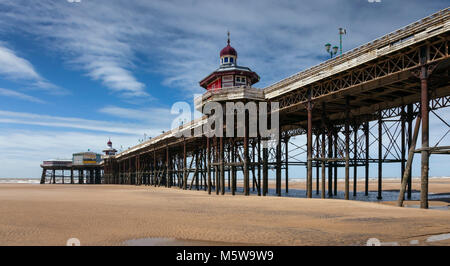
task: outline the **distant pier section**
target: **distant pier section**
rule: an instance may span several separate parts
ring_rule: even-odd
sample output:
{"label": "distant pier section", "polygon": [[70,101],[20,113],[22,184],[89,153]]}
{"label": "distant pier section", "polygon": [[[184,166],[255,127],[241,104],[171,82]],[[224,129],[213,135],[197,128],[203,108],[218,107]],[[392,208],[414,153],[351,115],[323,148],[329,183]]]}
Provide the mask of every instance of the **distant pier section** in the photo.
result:
{"label": "distant pier section", "polygon": [[56,159],[43,161],[41,165],[42,170],[42,174],[40,183],[43,184],[47,183],[52,184],[60,183],[63,184],[67,183],[74,184],[101,184],[103,175],[103,161],[104,159],[114,155],[118,151],[112,148],[112,143],[109,139],[108,144],[108,148],[103,151],[105,155],[102,155],[91,151],[76,153],[73,154],[72,159]]}

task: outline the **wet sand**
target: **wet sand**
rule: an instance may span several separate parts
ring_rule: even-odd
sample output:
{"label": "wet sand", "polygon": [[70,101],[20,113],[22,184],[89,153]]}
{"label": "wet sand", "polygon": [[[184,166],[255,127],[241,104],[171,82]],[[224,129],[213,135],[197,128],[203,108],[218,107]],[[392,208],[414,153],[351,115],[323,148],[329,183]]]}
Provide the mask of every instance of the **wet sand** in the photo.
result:
{"label": "wet sand", "polygon": [[[369,238],[377,238],[383,243],[397,242],[401,245],[409,245],[412,241],[422,245],[450,245],[450,239],[444,235],[450,233],[450,211],[434,209],[428,210],[390,206],[391,202],[366,202],[353,200],[347,201],[336,199],[312,199],[273,196],[263,197],[238,195],[234,197],[228,194],[224,196],[209,195],[203,191],[185,191],[173,188],[115,185],[47,185],[25,184],[0,184],[0,245],[65,245],[68,238],[78,238],[82,245],[115,245],[140,244],[129,240],[150,238],[159,239],[171,239],[168,243],[160,240],[159,245],[169,245],[176,244],[173,239],[181,239],[180,244],[245,245],[364,245]],[[430,181],[430,193],[442,193],[446,195],[450,193],[450,179],[436,179]],[[387,190],[398,190],[399,181],[384,181],[383,188]],[[301,191],[304,187],[304,182],[290,182],[290,189]],[[431,205],[449,205],[444,196],[443,200],[430,201]],[[372,180],[370,189],[376,190],[376,182]],[[430,237],[439,241],[426,242]],[[365,188],[362,182],[358,189]],[[436,235],[442,235],[445,237],[432,237]],[[406,202],[412,205],[418,202]]]}

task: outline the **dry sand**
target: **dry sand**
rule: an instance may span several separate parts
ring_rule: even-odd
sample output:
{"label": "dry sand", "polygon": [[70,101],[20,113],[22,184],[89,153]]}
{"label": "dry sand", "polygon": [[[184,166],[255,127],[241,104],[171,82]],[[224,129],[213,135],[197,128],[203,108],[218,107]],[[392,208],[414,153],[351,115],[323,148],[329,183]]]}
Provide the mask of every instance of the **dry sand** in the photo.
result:
{"label": "dry sand", "polygon": [[[450,245],[450,239],[433,242],[425,242],[429,236],[450,233],[450,210],[426,210],[410,208],[400,208],[374,202],[348,201],[333,199],[313,199],[280,197],[234,196],[228,195],[222,196],[210,195],[202,191],[185,191],[175,188],[117,185],[47,185],[25,184],[0,184],[0,245],[65,245],[67,240],[74,237],[79,239],[82,245],[121,245],[128,240],[144,238],[172,238],[190,240],[211,241],[212,244],[224,243],[234,244],[281,245],[363,245],[370,238],[377,238],[384,242],[397,242],[401,245],[408,245],[411,240],[418,240],[420,245]],[[437,179],[430,182],[430,192],[439,193],[450,192],[450,179]],[[384,189],[398,189],[398,181],[384,181]],[[304,182],[290,183],[290,188],[304,188]],[[449,204],[443,201],[432,201],[431,204]],[[363,188],[363,182],[358,188]]]}

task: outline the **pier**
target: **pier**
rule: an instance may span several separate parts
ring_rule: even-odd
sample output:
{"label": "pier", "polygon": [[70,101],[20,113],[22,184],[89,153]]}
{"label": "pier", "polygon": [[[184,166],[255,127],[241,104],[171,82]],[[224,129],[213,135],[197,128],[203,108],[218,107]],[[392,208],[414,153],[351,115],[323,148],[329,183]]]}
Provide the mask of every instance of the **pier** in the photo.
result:
{"label": "pier", "polygon": [[[212,114],[206,112],[202,118],[191,121],[122,152],[106,157],[96,169],[80,169],[94,172],[94,183],[163,186],[171,188],[203,190],[210,194],[224,195],[228,191],[234,196],[237,192],[239,174],[243,177],[243,194],[249,197],[251,189],[259,196],[267,196],[269,184],[269,170],[275,170],[275,189],[278,196],[289,192],[289,166],[306,166],[306,197],[311,198],[314,192],[324,198],[334,198],[337,194],[338,168],[344,169],[345,193],[346,201],[357,192],[357,176],[364,176],[366,196],[369,188],[369,164],[377,164],[378,199],[382,200],[383,180],[383,165],[387,163],[397,163],[402,180],[398,205],[402,206],[404,197],[411,198],[411,171],[413,155],[420,152],[421,160],[421,208],[428,208],[428,184],[429,162],[433,154],[449,154],[450,147],[429,142],[430,116],[434,116],[449,130],[450,124],[435,111],[450,106],[449,52],[450,28],[450,13],[448,8],[327,61],[293,75],[265,88],[253,88],[253,84],[259,80],[259,76],[248,68],[236,65],[237,53],[230,45],[230,39],[220,55],[221,67],[201,81],[200,85],[208,91],[194,101],[196,109],[201,111],[209,103],[217,103],[228,112],[226,102],[245,103],[246,109],[244,123],[234,123],[233,128],[219,128],[221,134],[210,137],[202,130]],[[268,117],[279,116],[279,122],[276,143],[270,143],[271,138],[260,134],[254,135],[249,131],[250,102],[256,103],[258,118],[262,113]],[[48,170],[53,171],[51,180],[55,181],[55,170],[71,170],[71,184],[74,170],[80,170],[71,166],[70,168],[43,168],[43,181]],[[306,144],[300,146],[292,142],[291,137],[306,135]],[[261,109],[259,103],[279,103],[277,108]],[[238,133],[243,131],[243,136],[229,137],[226,132]],[[306,154],[306,160],[297,159],[301,154]],[[239,116],[232,110],[232,121]],[[370,150],[376,150],[377,157],[372,155]],[[225,74],[233,77],[226,81]],[[224,114],[223,121],[230,118]]]}

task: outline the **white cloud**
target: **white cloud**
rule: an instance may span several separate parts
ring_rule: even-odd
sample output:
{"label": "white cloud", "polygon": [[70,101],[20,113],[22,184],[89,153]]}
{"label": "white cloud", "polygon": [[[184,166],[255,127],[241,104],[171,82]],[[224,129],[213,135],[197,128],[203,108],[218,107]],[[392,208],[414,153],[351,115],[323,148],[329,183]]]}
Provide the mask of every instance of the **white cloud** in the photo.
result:
{"label": "white cloud", "polygon": [[39,36],[44,47],[60,53],[62,58],[68,65],[84,71],[91,79],[99,81],[110,90],[128,98],[137,96],[144,97],[149,96],[145,89],[146,85],[138,80],[133,72],[135,68],[133,62],[135,58],[133,47],[133,41],[141,31],[148,27],[138,23],[136,28],[132,20],[132,15],[127,12],[126,8],[121,8],[116,5],[98,3],[82,2],[76,5],[71,5],[63,2],[43,1],[36,5],[21,4],[16,1],[7,1],[3,3],[10,10],[2,17],[9,21],[0,21],[0,25],[7,24],[14,28],[26,33]]}
{"label": "white cloud", "polygon": [[25,59],[17,56],[14,51],[5,47],[0,46],[0,74],[15,79],[41,80],[42,79],[38,73],[35,70],[31,63]]}
{"label": "white cloud", "polygon": [[127,97],[138,96],[149,96],[144,90],[145,86],[143,83],[137,81],[129,71],[114,64],[115,63],[107,62],[103,61],[103,62],[98,61],[87,64],[87,67],[90,71],[89,76],[96,80],[101,80],[104,85],[108,87],[114,91],[122,92],[123,95]]}
{"label": "white cloud", "polygon": [[[67,93],[65,90],[49,82],[40,75],[37,72],[31,63],[27,60],[23,58],[18,56],[13,50],[4,46],[4,43],[0,42],[0,75],[8,79],[23,81],[32,88],[36,88],[45,90],[51,93],[56,94]],[[31,99],[30,97],[21,97],[26,98]],[[13,96],[10,92],[9,96]],[[17,93],[15,97],[19,97]]]}
{"label": "white cloud", "polygon": [[1,88],[0,89],[0,95],[3,96],[16,98],[32,102],[40,103],[44,103],[44,101],[43,101],[38,98],[22,93],[12,90]]}
{"label": "white cloud", "polygon": [[162,108],[146,108],[138,109],[126,108],[115,106],[107,106],[100,109],[99,112],[115,117],[122,118],[133,121],[139,121],[150,124],[155,127],[166,129],[170,129],[171,124],[176,115],[172,114],[170,109]]}
{"label": "white cloud", "polygon": [[152,136],[161,133],[161,128],[155,128],[150,124],[126,123],[107,121],[92,120],[70,117],[60,117],[58,116],[42,115],[22,112],[0,111],[0,123],[12,124],[31,125],[46,127],[50,127],[68,129],[88,130],[91,131],[105,132],[119,134],[124,134],[138,136],[145,134]]}

